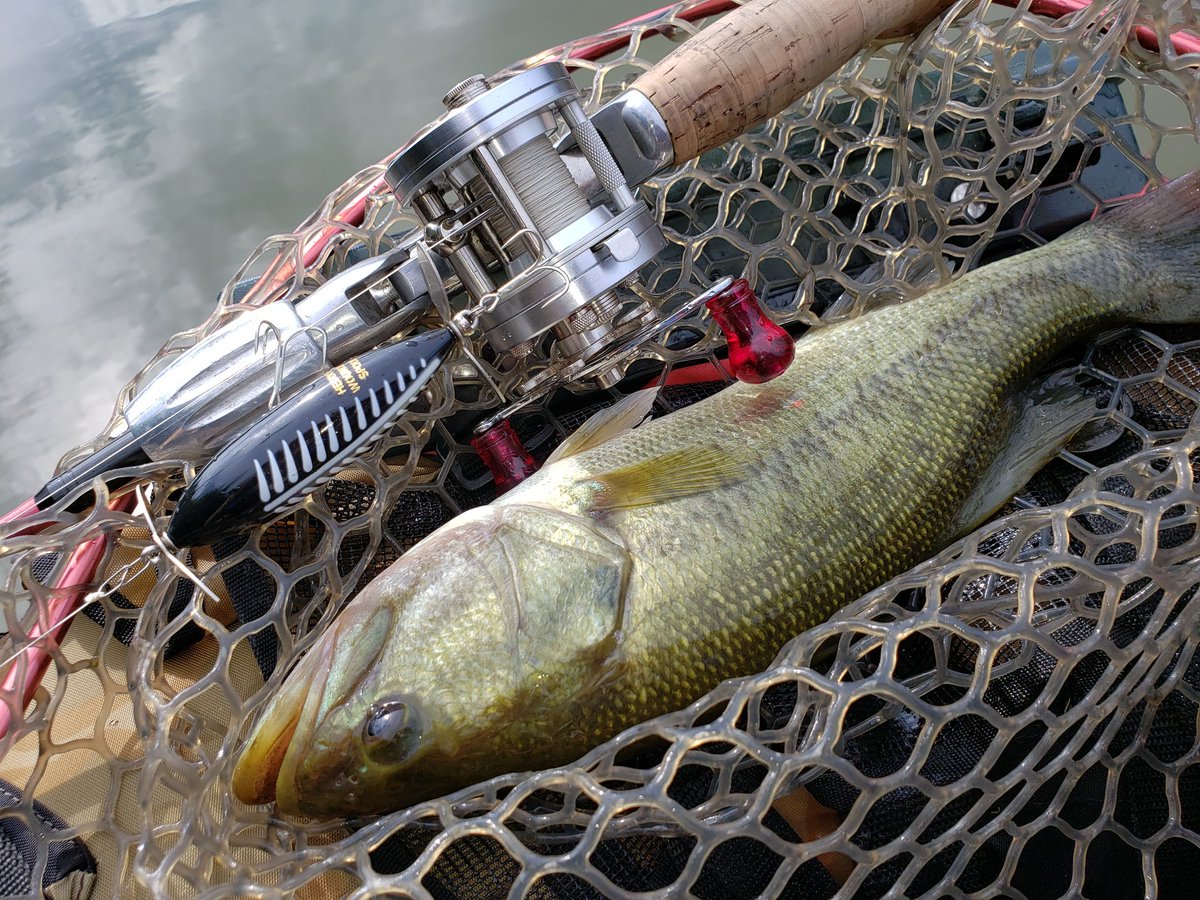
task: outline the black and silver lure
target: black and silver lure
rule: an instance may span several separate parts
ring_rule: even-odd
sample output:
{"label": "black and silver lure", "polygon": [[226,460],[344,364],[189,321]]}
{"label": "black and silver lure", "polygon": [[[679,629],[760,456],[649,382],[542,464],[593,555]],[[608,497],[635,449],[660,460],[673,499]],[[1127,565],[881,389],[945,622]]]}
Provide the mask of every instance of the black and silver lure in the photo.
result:
{"label": "black and silver lure", "polygon": [[[70,509],[77,512],[90,506],[95,496],[79,489],[114,470],[158,461],[202,465],[267,410],[272,399],[299,391],[332,362],[337,364],[374,347],[412,322],[431,303],[425,277],[447,278],[439,256],[429,271],[411,254],[422,235],[415,230],[389,251],[347,267],[297,301],[280,300],[244,312],[211,333],[146,380],[122,411],[126,430],[103,447],[53,477],[20,509],[23,514],[45,509],[75,493]],[[278,355],[265,352],[271,335],[279,340]],[[234,298],[239,300],[254,282],[240,284]],[[110,489],[129,479],[108,479]]]}
{"label": "black and silver lure", "polygon": [[250,427],[216,455],[185,490],[167,527],[167,538],[178,548],[209,544],[268,521],[294,507],[368,449],[391,426],[438,369],[454,342],[448,329],[437,329],[374,349],[329,370]]}

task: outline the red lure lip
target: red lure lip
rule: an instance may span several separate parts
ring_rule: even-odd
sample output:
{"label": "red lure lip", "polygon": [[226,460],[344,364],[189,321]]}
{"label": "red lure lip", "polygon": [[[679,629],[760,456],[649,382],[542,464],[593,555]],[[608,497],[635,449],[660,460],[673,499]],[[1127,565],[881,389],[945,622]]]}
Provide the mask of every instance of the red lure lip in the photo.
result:
{"label": "red lure lip", "polygon": [[757,384],[771,380],[784,372],[790,364],[795,354],[794,341],[788,332],[769,318],[762,309],[747,279],[742,278],[735,281],[721,294],[707,301],[706,305],[721,328],[727,340],[729,365],[735,377],[740,381]]}
{"label": "red lure lip", "polygon": [[538,464],[522,444],[508,419],[504,419],[486,432],[471,439],[471,446],[482,459],[493,477],[498,496],[513,488],[538,469]]}

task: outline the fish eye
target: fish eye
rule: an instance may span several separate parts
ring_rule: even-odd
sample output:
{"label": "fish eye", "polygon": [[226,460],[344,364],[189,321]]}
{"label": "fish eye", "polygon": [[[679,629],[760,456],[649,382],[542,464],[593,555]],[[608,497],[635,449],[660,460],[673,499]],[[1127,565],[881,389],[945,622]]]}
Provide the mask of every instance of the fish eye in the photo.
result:
{"label": "fish eye", "polygon": [[377,702],[370,710],[363,725],[363,748],[371,758],[382,763],[401,763],[416,749],[421,737],[420,718],[413,702],[395,698]]}

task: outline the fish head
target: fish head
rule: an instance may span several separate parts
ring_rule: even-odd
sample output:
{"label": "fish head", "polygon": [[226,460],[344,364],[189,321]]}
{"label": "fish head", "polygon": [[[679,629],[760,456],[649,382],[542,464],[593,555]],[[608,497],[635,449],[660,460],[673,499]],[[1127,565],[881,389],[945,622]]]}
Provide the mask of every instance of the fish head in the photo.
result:
{"label": "fish head", "polygon": [[236,795],[250,804],[275,800],[282,813],[327,817],[386,813],[502,773],[538,767],[556,756],[560,736],[579,725],[589,691],[602,683],[618,647],[629,557],[616,532],[588,518],[534,505],[497,505],[467,512],[422,542],[381,575],[348,605],[288,678],[257,723],[235,766],[233,785]]}

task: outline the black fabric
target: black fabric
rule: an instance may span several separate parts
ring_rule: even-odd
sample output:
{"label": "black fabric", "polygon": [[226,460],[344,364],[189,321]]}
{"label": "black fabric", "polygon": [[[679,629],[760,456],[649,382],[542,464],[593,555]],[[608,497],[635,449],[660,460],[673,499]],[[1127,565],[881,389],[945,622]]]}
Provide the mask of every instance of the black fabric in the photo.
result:
{"label": "black fabric", "polygon": [[[246,559],[224,571],[222,578],[234,609],[242,623],[249,623],[257,620],[269,612],[275,600],[276,590],[274,579],[251,559]],[[274,628],[266,627],[249,636],[248,641],[257,663],[265,678],[274,670],[278,659],[279,641]],[[248,539],[244,536],[237,536],[212,546],[214,558],[219,562],[242,549]]]}
{"label": "black fabric", "polygon": [[[198,641],[205,635],[205,631],[190,620],[170,636],[163,649],[164,658],[169,658]],[[190,606],[195,590],[194,584],[180,577],[176,582],[172,598],[168,606],[168,620],[173,620]],[[115,617],[113,634],[122,644],[130,645],[137,632],[137,615]],[[88,604],[83,613],[103,627],[106,622],[106,612],[103,602]],[[107,602],[122,610],[138,610],[139,608],[118,591],[109,595]]]}
{"label": "black fabric", "polygon": [[[1177,760],[1196,746],[1198,705],[1185,693],[1200,688],[1200,654],[1188,662],[1181,688],[1169,693],[1155,710],[1144,748],[1113,771],[1098,763],[1072,782],[1057,816],[1074,828],[1086,829],[1100,816],[1111,780],[1116,782],[1113,819],[1137,838],[1149,839],[1167,825],[1170,811],[1166,779],[1156,766]],[[916,840],[919,845],[934,840],[970,815],[972,831],[1000,818],[1020,827],[1046,813],[1067,780],[1066,771],[1051,776],[1020,806],[1014,806],[1015,789],[981,809],[976,806],[983,792],[965,789],[960,801],[945,808]],[[1095,898],[1141,896],[1145,891],[1141,855],[1115,832],[1104,830],[1087,849],[1082,895]],[[1021,851],[1013,883],[1029,897],[1059,897],[1072,888],[1073,842],[1051,826],[1038,832]],[[934,744],[920,774],[933,784],[951,784],[970,775],[997,733],[981,716],[959,716]],[[902,710],[871,729],[845,741],[840,753],[866,775],[884,775],[904,764],[916,743],[918,719]],[[873,805],[851,840],[865,850],[878,849],[902,834],[927,802],[919,790],[905,787],[891,792]],[[1034,653],[1029,664],[992,683],[986,701],[1005,716],[1028,706],[1045,688],[1053,661],[1046,653]],[[1195,874],[1187,867],[1200,857],[1200,815],[1182,824],[1197,833],[1192,841],[1175,840],[1155,853],[1155,868],[1160,894],[1178,896]],[[955,884],[967,893],[986,889],[1003,865],[1014,836],[1003,830],[986,840],[974,853]],[[1051,707],[1058,713],[1083,701],[1109,662],[1100,654],[1079,660]],[[836,773],[825,771],[805,785],[815,799],[845,817],[859,797],[858,790]],[[994,781],[1027,759],[1045,731],[1037,724],[1006,737],[1003,753],[986,775]],[[958,841],[924,863],[905,894],[916,898],[944,877],[963,850]],[[1124,644],[1139,634],[1163,597],[1157,592],[1117,617],[1111,634],[1115,643]],[[1107,750],[1110,757],[1119,757],[1145,725],[1146,704],[1138,704],[1117,728]],[[903,866],[894,860],[873,873],[856,896],[881,896]],[[1200,776],[1177,781],[1181,810],[1200,810]],[[1085,725],[1098,735],[1110,725],[1108,720]],[[1140,585],[1132,585],[1126,593],[1132,596]]]}
{"label": "black fabric", "polygon": [[[34,871],[38,863],[39,849],[45,841],[41,829],[57,831],[68,828],[64,820],[36,800],[32,805],[32,810],[40,825],[39,833],[32,832],[25,817],[19,813],[3,814],[8,810],[18,807],[22,801],[21,793],[10,783],[0,778],[0,896],[10,897],[34,895]],[[76,872],[95,874],[97,870],[96,861],[81,840],[52,840],[44,847],[47,854],[46,868],[40,881],[43,890],[56,884]]]}
{"label": "black fabric", "polygon": [[[169,658],[202,638],[205,632],[193,622],[188,622],[167,640],[163,650],[164,657]],[[180,578],[176,580],[173,596],[168,607],[168,619],[173,619],[187,609],[192,599],[195,588],[188,580]],[[60,554],[52,553],[38,556],[31,565],[32,576],[40,583],[44,584],[60,558]],[[114,624],[113,635],[123,644],[130,645],[137,631],[137,615],[120,616]],[[102,627],[106,624],[106,611],[102,602],[94,602],[83,608],[83,613]],[[108,596],[108,602],[119,609],[132,611],[140,609],[117,590]]]}
{"label": "black fabric", "polygon": [[38,556],[32,561],[31,568],[31,572],[34,579],[40,584],[45,585],[47,579],[62,555],[58,553],[47,553]]}
{"label": "black fabric", "polygon": [[398,542],[405,550],[409,549],[452,517],[452,513],[437,491],[414,488],[406,491],[397,498],[397,502],[386,522],[385,527],[390,536]]}
{"label": "black fabric", "polygon": [[[601,842],[589,856],[589,862],[608,882],[604,890],[568,874],[539,879],[540,896],[562,900],[587,900],[664,889],[677,881],[695,846],[696,838],[641,834]],[[518,864],[491,838],[475,836],[450,844],[421,884],[436,898],[471,900],[506,896],[519,871]],[[761,896],[783,860],[778,854],[753,839],[734,837],[713,849],[687,894],[705,900],[748,900]],[[435,834],[432,829],[415,826],[401,830],[371,853],[372,869],[381,874],[395,874],[412,864]],[[836,896],[839,885],[820,861],[812,859],[796,869],[779,896],[819,900]],[[773,810],[763,820],[786,840],[799,844],[799,838]],[[546,854],[564,851],[564,846],[528,841],[533,850]]]}

